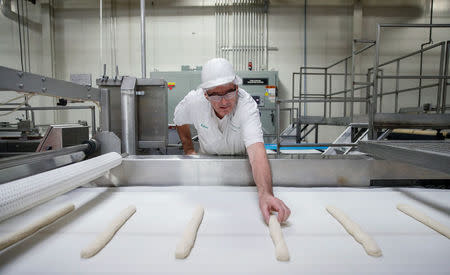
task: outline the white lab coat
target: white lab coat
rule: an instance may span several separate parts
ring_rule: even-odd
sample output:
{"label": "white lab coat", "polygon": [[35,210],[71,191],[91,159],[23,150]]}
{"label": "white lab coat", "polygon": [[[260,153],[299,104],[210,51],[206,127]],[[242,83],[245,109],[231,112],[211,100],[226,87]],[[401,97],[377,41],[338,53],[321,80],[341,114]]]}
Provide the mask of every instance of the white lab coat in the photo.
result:
{"label": "white lab coat", "polygon": [[259,113],[256,103],[248,93],[240,88],[236,105],[233,111],[221,119],[216,116],[210,103],[205,97],[202,89],[198,89],[190,91],[181,102],[176,106],[174,114],[174,123],[179,126],[187,124],[193,124],[197,131],[200,144],[200,149],[199,153],[204,154],[232,155],[245,153],[246,148],[251,145],[258,142],[264,142]]}

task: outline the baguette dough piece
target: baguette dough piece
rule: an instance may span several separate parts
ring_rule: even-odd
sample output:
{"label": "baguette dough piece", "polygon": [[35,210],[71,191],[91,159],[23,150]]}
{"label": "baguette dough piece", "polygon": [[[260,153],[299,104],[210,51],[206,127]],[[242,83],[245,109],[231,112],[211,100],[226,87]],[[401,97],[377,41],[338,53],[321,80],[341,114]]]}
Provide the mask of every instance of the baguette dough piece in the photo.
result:
{"label": "baguette dough piece", "polygon": [[119,215],[110,223],[106,229],[97,236],[97,238],[81,251],[81,258],[90,258],[96,254],[112,239],[115,234],[130,217],[136,212],[136,207],[133,205],[128,206],[128,207],[121,211]]}
{"label": "baguette dough piece", "polygon": [[191,220],[190,220],[183,233],[182,238],[179,242],[176,247],[175,254],[176,259],[182,259],[186,258],[189,254],[194,244],[196,237],[198,229],[202,221],[204,214],[204,208],[198,205],[196,209],[195,209]]}
{"label": "baguette dough piece", "polygon": [[326,209],[336,220],[338,220],[349,234],[352,235],[357,242],[361,243],[368,255],[375,256],[373,257],[378,257],[382,256],[382,252],[373,238],[361,229],[359,225],[352,221],[344,212],[337,208],[333,206],[327,206]]}
{"label": "baguette dough piece", "polygon": [[273,241],[275,247],[275,251],[276,259],[279,261],[289,261],[290,259],[288,248],[283,237],[280,224],[277,219],[277,215],[271,215],[269,219],[269,227],[270,235]]}
{"label": "baguette dough piece", "polygon": [[75,207],[74,204],[70,204],[45,216],[30,224],[24,228],[0,239],[0,251],[23,239],[31,235],[36,232],[40,229],[52,223],[58,219],[69,213],[74,210]]}
{"label": "baguette dough piece", "polygon": [[397,209],[424,224],[441,234],[447,237],[448,238],[450,238],[450,228],[447,227],[428,216],[416,209],[408,205],[404,204],[397,204]]}

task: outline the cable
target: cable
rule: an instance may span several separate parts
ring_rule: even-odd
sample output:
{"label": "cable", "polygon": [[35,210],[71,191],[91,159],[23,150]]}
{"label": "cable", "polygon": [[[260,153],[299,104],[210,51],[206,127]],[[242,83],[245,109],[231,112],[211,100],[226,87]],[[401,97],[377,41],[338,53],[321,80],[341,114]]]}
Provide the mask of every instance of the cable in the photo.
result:
{"label": "cable", "polygon": [[[26,100],[23,102],[15,108],[12,110],[2,114],[0,114],[0,118],[2,116],[5,116],[17,111],[19,109],[26,104],[27,104],[27,100]],[[12,101],[15,99],[22,98],[20,97],[25,97],[28,95],[25,95],[18,97],[8,101],[9,102],[3,103],[0,104],[1,105],[3,105]],[[36,94],[31,94],[28,99],[29,99],[35,95]]]}
{"label": "cable", "polygon": [[11,102],[21,98],[25,96],[24,95],[20,95],[20,96],[13,98],[5,102],[1,103],[0,102],[0,106],[5,105],[6,105]]}
{"label": "cable", "polygon": [[18,25],[19,27],[19,36],[20,52],[21,68],[23,72],[24,70],[24,68],[22,52],[22,41],[21,28],[20,17],[19,0],[16,0],[17,6]]}
{"label": "cable", "polygon": [[30,49],[29,36],[28,13],[28,1],[25,1],[25,16],[27,17],[23,17],[23,19],[26,24],[26,28],[27,42],[26,44],[28,64],[27,69],[28,72],[31,72],[31,64]]}

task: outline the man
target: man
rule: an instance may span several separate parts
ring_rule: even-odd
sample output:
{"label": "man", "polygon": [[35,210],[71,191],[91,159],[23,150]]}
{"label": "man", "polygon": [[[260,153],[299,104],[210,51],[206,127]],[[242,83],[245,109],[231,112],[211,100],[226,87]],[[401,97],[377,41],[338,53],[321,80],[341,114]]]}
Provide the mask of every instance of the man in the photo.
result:
{"label": "man", "polygon": [[192,143],[189,125],[193,124],[197,130],[200,144],[200,153],[221,155],[242,154],[247,150],[254,180],[257,186],[259,199],[259,204],[264,220],[268,223],[271,210],[278,212],[279,223],[287,220],[290,214],[290,209],[280,200],[273,196],[271,172],[264,145],[263,136],[259,114],[256,103],[248,93],[238,87],[243,82],[236,74],[231,64],[224,58],[215,58],[208,61],[203,67],[201,78],[202,82],[198,89],[191,91],[177,106],[174,113],[174,120],[186,155],[196,154]]}

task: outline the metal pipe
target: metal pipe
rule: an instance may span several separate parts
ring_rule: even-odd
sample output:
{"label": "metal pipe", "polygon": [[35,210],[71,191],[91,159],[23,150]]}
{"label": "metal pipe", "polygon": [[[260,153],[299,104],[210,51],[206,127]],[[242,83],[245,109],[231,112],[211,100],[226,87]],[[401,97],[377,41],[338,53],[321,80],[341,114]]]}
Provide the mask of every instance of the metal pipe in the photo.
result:
{"label": "metal pipe", "polygon": [[[326,101],[327,91],[327,69],[325,69],[324,82],[324,94],[323,96]],[[326,117],[326,103],[324,100],[324,110],[323,117]],[[330,102],[331,104],[331,101]]]}
{"label": "metal pipe", "polygon": [[[351,76],[351,73],[334,73],[329,72],[326,74],[330,75],[339,76]],[[324,75],[324,73],[319,73],[307,72],[303,72],[302,75]],[[355,73],[355,77],[357,75],[361,76],[365,76],[368,74],[362,73]],[[320,69],[329,69],[325,67]],[[301,74],[297,72],[296,72],[295,74]]]}
{"label": "metal pipe", "polygon": [[316,143],[312,143],[308,144],[302,143],[304,144],[292,144],[280,145],[280,148],[285,147],[326,147],[356,147],[359,145],[356,143]]}
{"label": "metal pipe", "polygon": [[[102,72],[103,60],[103,0],[99,0],[99,41],[99,48],[100,52],[99,56],[100,60],[100,69]],[[105,73],[102,74],[105,75]]]}
{"label": "metal pipe", "polygon": [[[331,99],[332,85],[332,75],[329,75],[329,95],[328,99]],[[329,103],[329,117],[331,117],[331,100]]]}
{"label": "metal pipe", "polygon": [[269,28],[268,25],[268,1],[266,0],[265,3],[265,35],[265,54],[266,58],[265,62],[266,70],[269,70],[268,57],[268,42],[269,44],[268,35]]}
{"label": "metal pipe", "polygon": [[238,70],[241,70],[241,1],[243,0],[238,0],[237,9],[237,48],[236,50],[238,62],[238,67],[237,65]]}
{"label": "metal pipe", "polygon": [[276,121],[276,131],[277,137],[276,135],[277,151],[277,155],[281,154],[280,153],[280,103],[278,100],[276,103]]}
{"label": "metal pipe", "polygon": [[[442,92],[442,105],[441,112],[444,113],[446,112],[446,106],[447,88],[448,82],[447,80],[442,83],[443,87]],[[448,76],[448,71],[449,63],[450,41],[446,41],[446,50],[445,57],[444,72],[444,76]]]}
{"label": "metal pipe", "polygon": [[245,5],[244,6],[244,12],[245,10],[244,17],[244,25],[245,23],[244,32],[244,70],[248,70],[248,66],[247,66],[249,59],[249,47],[248,49],[249,41],[249,10],[248,8],[249,2],[248,0],[244,0]]}
{"label": "metal pipe", "polygon": [[[332,93],[331,95],[344,94],[345,98],[347,95],[345,94],[351,91],[351,89],[346,89],[348,90],[344,90]],[[365,89],[373,85],[364,85],[366,86],[362,86],[354,88],[355,92],[357,90]]]}
{"label": "metal pipe", "polygon": [[[304,0],[304,53],[303,55],[305,72],[308,72],[306,71],[307,63],[307,0]],[[304,92],[306,96],[307,90],[307,78],[305,75],[304,82]],[[306,117],[307,113],[307,107],[305,103],[304,108],[304,114]]]}
{"label": "metal pipe", "polygon": [[217,1],[217,17],[218,25],[217,27],[218,29],[216,33],[216,39],[218,46],[218,51],[217,55],[218,57],[222,57],[221,46],[222,48],[222,41],[221,41],[223,33],[222,26],[221,6],[221,2]]}
{"label": "metal pipe", "polygon": [[[292,87],[291,98],[293,101],[291,104],[291,108],[294,109],[294,106],[295,102],[294,104],[295,94],[295,74],[297,73],[293,73],[292,76]],[[293,112],[291,112],[290,117],[290,125],[294,119],[293,116]]]}
{"label": "metal pipe", "polygon": [[[356,45],[355,44],[356,42],[353,38],[352,43],[352,49],[351,68],[351,98],[352,100],[354,99],[355,83],[355,49]],[[351,120],[353,123],[354,107],[353,101],[350,102],[350,114]]]}
{"label": "metal pipe", "polygon": [[255,34],[254,15],[254,4],[255,3],[251,2],[250,7],[250,34],[251,32],[250,41],[251,41],[250,44],[251,48],[250,49],[250,56],[251,54],[250,60],[252,63],[253,68],[251,69],[255,68],[254,50],[254,40]]}
{"label": "metal pipe", "polygon": [[[301,109],[301,105],[300,101],[298,101],[298,107],[297,118],[296,133],[297,137],[296,140],[298,141],[300,138],[300,121]],[[301,99],[300,98],[302,94],[302,66],[300,69],[299,90],[299,97],[297,98]]]}
{"label": "metal pipe", "polygon": [[[419,87],[411,87],[413,88],[409,88],[398,90],[398,91],[396,90],[388,92],[383,93],[384,96],[398,93],[399,94],[405,92],[411,91],[418,90]],[[428,85],[423,85],[422,88],[423,89],[429,88],[436,87],[439,85],[437,84],[432,84]]]}
{"label": "metal pipe", "polygon": [[431,27],[436,28],[445,28],[450,27],[450,24],[408,24],[390,23],[381,23],[383,24],[378,24],[381,28],[390,27],[401,28],[405,27],[406,28],[427,28]]}
{"label": "metal pipe", "polygon": [[225,19],[225,5],[224,1],[221,1],[220,4],[219,8],[220,14],[220,24],[221,28],[220,33],[220,57],[224,58],[224,52],[222,49],[225,45],[226,24]]}
{"label": "metal pipe", "polygon": [[381,25],[377,23],[376,38],[376,43],[374,60],[373,75],[373,93],[370,102],[369,109],[370,109],[368,117],[368,124],[369,128],[368,135],[369,140],[373,140],[377,138],[377,135],[376,130],[374,127],[374,119],[377,108],[376,109],[377,105],[378,73],[380,44],[380,39]]}
{"label": "metal pipe", "polygon": [[[428,42],[421,44],[421,48],[422,50],[425,45],[431,44],[433,43],[432,38],[432,27],[430,26],[429,34],[429,38]],[[419,74],[422,75],[423,69],[423,52],[421,52],[420,55],[420,65]],[[430,25],[432,25],[433,17],[433,0],[431,0],[430,19]],[[418,94],[418,107],[420,107],[421,97],[421,89],[419,89]],[[420,77],[419,82],[419,87],[422,86],[422,80]]]}
{"label": "metal pipe", "polygon": [[[329,69],[343,62],[352,58],[352,56],[350,55],[332,64],[327,67]],[[375,45],[375,43],[372,44],[367,46],[366,46],[360,49],[355,52],[355,55],[357,55],[369,49]]]}
{"label": "metal pipe", "polygon": [[77,152],[84,151],[82,152],[87,152],[91,145],[87,143],[86,144],[74,145],[75,146],[64,147],[58,150],[52,150],[41,152],[37,152],[31,153],[24,155],[5,158],[0,159],[0,170],[20,165],[26,164],[51,158],[58,156],[70,154]]}
{"label": "metal pipe", "polygon": [[[447,78],[443,79],[439,79],[438,82],[437,98],[436,103],[436,113],[440,113],[440,101],[441,97],[442,89],[443,84],[447,82]],[[439,75],[442,76],[444,72],[444,67],[445,50],[444,46],[445,45],[441,46],[440,60],[439,67]]]}
{"label": "metal pipe", "polygon": [[383,91],[383,77],[382,79],[384,72],[385,71],[380,71],[381,75],[379,79],[380,81],[380,86],[379,84],[380,89],[379,98],[380,96],[379,109],[380,114],[382,111],[382,107]]}
{"label": "metal pipe", "polygon": [[441,75],[436,76],[432,75],[421,75],[423,76],[417,75],[405,75],[401,76],[391,75],[383,75],[385,76],[380,76],[377,78],[384,79],[417,79],[421,78],[422,79],[449,79],[450,77]]}
{"label": "metal pipe", "polygon": [[91,112],[91,134],[93,137],[96,133],[96,121],[95,110],[95,106],[90,106]]}
{"label": "metal pipe", "polygon": [[217,0],[214,5],[215,5],[214,15],[215,17],[215,36],[216,34],[215,45],[216,46],[215,53],[216,57],[218,56],[219,52],[219,46],[217,37],[218,35],[218,5]]}
{"label": "metal pipe", "polygon": [[0,108],[0,111],[7,111],[16,110],[20,111],[37,110],[62,110],[81,109],[90,109],[95,106],[51,106],[47,107],[22,107],[18,109],[14,108]]}
{"label": "metal pipe", "polygon": [[263,22],[263,15],[264,17],[263,8],[263,0],[260,0],[259,17],[259,66],[261,71],[263,68],[263,43],[264,39]]}
{"label": "metal pipe", "polygon": [[[425,48],[421,50],[418,50],[416,51],[405,55],[388,61],[380,64],[379,63],[378,67],[382,67],[386,65],[388,65],[397,61],[397,60],[401,60],[412,56],[421,53],[419,52],[424,52],[432,49],[441,45],[445,43],[444,41],[437,43]],[[373,70],[373,66],[372,68],[368,68],[371,70]]]}
{"label": "metal pipe", "polygon": [[[335,98],[327,99],[308,99],[290,100],[284,100],[278,99],[277,101],[281,103],[291,103],[292,101],[297,102],[318,102],[323,103],[324,101],[329,102],[345,102],[345,98],[339,98],[333,97]],[[366,98],[364,97],[355,97],[353,101],[356,102],[366,102]],[[350,100],[346,100],[349,102],[350,102]]]}
{"label": "metal pipe", "polygon": [[[28,69],[27,71],[31,72],[31,66],[30,62],[31,58],[30,57],[30,41],[29,43],[30,38],[29,31],[28,20],[24,20],[26,21],[23,21],[24,26],[26,26],[26,34],[27,38],[26,41],[27,48],[26,46],[27,51]],[[28,17],[28,1],[25,1],[25,13],[27,19]]]}
{"label": "metal pipe", "polygon": [[[230,45],[230,39],[229,35],[230,31],[230,9],[229,0],[227,0],[226,5],[226,47],[229,47]],[[225,59],[230,60],[230,54],[228,51]]]}
{"label": "metal pipe", "polygon": [[[347,99],[347,92],[348,74],[348,59],[345,59],[345,75],[344,80],[344,98]],[[347,108],[347,104],[348,103],[344,102],[343,110],[343,114],[344,118],[346,116]],[[330,94],[330,96],[335,95],[335,94]],[[352,73],[351,75],[353,75]],[[339,93],[335,93],[337,94]]]}
{"label": "metal pipe", "polygon": [[141,27],[141,66],[142,78],[146,78],[146,39],[145,20],[145,0],[140,0],[140,7]]}
{"label": "metal pipe", "polygon": [[[399,87],[399,80],[400,79],[396,78],[395,99],[395,104],[394,113],[397,113],[398,111],[398,105]],[[396,74],[397,78],[399,76],[400,62],[398,59],[396,66]]]}

